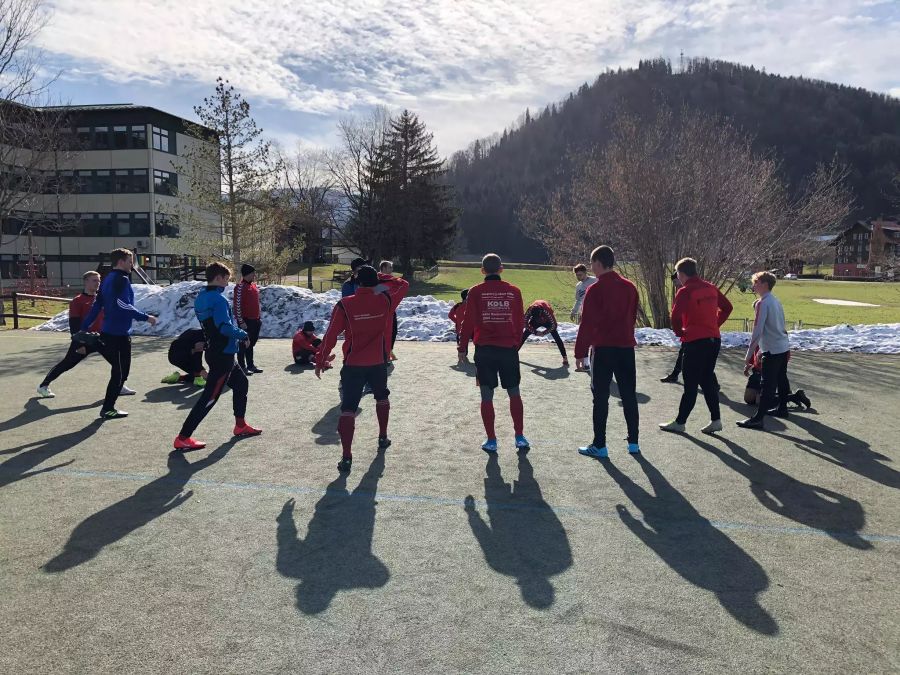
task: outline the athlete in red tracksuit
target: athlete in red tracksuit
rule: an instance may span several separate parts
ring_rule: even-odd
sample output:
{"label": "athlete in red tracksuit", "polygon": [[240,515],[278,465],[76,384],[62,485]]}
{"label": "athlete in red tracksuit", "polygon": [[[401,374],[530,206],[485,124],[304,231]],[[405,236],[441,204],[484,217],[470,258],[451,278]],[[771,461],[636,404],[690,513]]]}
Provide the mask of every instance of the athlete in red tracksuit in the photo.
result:
{"label": "athlete in red tracksuit", "polygon": [[235,287],[233,295],[233,312],[237,326],[249,333],[248,346],[241,342],[237,358],[238,363],[247,375],[264,372],[254,363],[254,347],[259,338],[261,330],[261,314],[259,290],[255,282],[256,278],[255,268],[249,264],[244,264],[241,268],[242,279]]}
{"label": "athlete in red tracksuit", "polygon": [[314,364],[316,352],[323,341],[315,335],[315,328],[312,321],[306,321],[303,325],[301,329],[297,331],[293,337],[292,344],[292,353],[295,364],[300,365]]}
{"label": "athlete in red tracksuit", "polygon": [[531,334],[540,335],[550,334],[557,346],[563,359],[563,367],[569,367],[565,346],[557,330],[558,325],[552,308],[546,300],[537,300],[528,307],[525,313],[525,328],[522,335],[520,350]]}
{"label": "athlete in red tracksuit", "polygon": [[460,292],[461,298],[461,302],[456,303],[451,309],[448,314],[448,319],[453,322],[454,326],[455,337],[457,345],[459,344],[460,336],[460,331],[463,319],[465,315],[466,301],[468,293],[468,289],[465,289]]}
{"label": "athlete in red tracksuit", "polygon": [[344,364],[341,370],[342,401],[338,429],[342,446],[342,458],[338,465],[339,472],[350,472],[352,463],[352,443],[355,427],[355,414],[366,383],[371,387],[376,403],[376,410],[379,426],[378,451],[386,450],[391,443],[387,435],[390,405],[387,383],[387,366],[390,354],[390,340],[393,314],[410,287],[404,279],[392,278],[379,283],[378,274],[372,266],[364,265],[357,270],[358,287],[354,295],[343,297],[335,306],[328,329],[316,356],[316,376],[320,377],[340,334],[344,333]]}
{"label": "athlete in red tracksuit", "polygon": [[481,449],[491,454],[497,452],[497,440],[494,426],[495,416],[492,396],[499,382],[509,395],[510,411],[513,420],[516,446],[522,452],[528,452],[529,444],[523,433],[523,406],[519,388],[520,382],[520,371],[518,353],[521,335],[525,327],[523,303],[520,290],[515,286],[501,280],[502,264],[500,257],[495,254],[488,254],[483,258],[481,271],[485,276],[484,282],[470,289],[467,297],[465,315],[461,326],[458,353],[460,363],[464,363],[469,339],[475,342],[474,358],[477,378],[481,393],[481,414],[487,438]]}

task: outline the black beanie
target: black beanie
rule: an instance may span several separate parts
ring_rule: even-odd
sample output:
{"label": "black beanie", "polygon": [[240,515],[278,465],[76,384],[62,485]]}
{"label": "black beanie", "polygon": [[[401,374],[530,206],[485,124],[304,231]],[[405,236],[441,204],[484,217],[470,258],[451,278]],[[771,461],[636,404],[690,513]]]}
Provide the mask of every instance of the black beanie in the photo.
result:
{"label": "black beanie", "polygon": [[302,331],[306,332],[314,332],[315,328],[314,323],[311,321],[306,321],[303,325]]}
{"label": "black beanie", "polygon": [[378,285],[378,274],[374,267],[367,265],[363,265],[357,269],[357,280],[362,287],[374,287]]}
{"label": "black beanie", "polygon": [[255,267],[246,263],[241,266],[241,276],[244,277],[254,273],[256,271]]}

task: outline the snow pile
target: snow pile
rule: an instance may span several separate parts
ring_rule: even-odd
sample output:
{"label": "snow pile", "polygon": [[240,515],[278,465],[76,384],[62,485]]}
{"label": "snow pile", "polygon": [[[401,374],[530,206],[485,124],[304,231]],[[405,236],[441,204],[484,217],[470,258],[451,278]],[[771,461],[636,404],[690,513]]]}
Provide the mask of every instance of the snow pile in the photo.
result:
{"label": "snow pile", "polygon": [[[272,285],[259,288],[263,317],[262,338],[290,338],[306,320],[313,321],[319,335],[326,330],[334,306],[341,296],[338,290],[316,293],[305,288]],[[158,316],[160,320],[154,328],[143,322],[134,324],[134,334],[173,337],[190,328],[198,327],[193,308],[194,300],[206,284],[196,281],[164,286],[134,285],[135,305],[144,312]],[[791,347],[796,350],[839,352],[900,353],[900,324],[843,325],[822,329],[805,329],[790,333]],[[405,297],[398,309],[398,339],[440,342],[454,340],[453,325],[446,317],[453,303],[437,300],[431,296]],[[639,328],[635,331],[639,345],[679,346],[678,338],[668,329]],[[727,332],[722,335],[723,348],[746,347],[749,342],[749,333]],[[68,319],[65,310],[49,321],[33,329],[43,331],[68,331]],[[578,325],[560,322],[558,330],[563,340],[573,343],[577,335]],[[231,301],[234,286],[230,285],[225,291],[226,298]],[[531,337],[529,341],[551,341],[550,335],[539,338]]]}

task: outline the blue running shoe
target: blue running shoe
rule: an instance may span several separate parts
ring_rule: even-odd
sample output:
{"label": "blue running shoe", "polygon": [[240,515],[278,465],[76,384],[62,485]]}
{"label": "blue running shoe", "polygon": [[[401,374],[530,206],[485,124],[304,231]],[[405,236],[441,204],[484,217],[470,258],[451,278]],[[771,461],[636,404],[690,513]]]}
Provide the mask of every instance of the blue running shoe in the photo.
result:
{"label": "blue running shoe", "polygon": [[515,443],[516,447],[519,451],[526,452],[530,449],[530,443],[524,435],[517,435],[515,438]]}
{"label": "blue running shoe", "polygon": [[641,453],[640,447],[638,443],[628,443],[628,452],[633,455]]}
{"label": "blue running shoe", "polygon": [[490,454],[496,453],[498,448],[497,439],[487,439],[481,446],[482,450]]}
{"label": "blue running shoe", "polygon": [[579,454],[586,456],[597,458],[608,458],[608,450],[606,446],[598,448],[592,444],[586,447],[579,447],[578,450]]}

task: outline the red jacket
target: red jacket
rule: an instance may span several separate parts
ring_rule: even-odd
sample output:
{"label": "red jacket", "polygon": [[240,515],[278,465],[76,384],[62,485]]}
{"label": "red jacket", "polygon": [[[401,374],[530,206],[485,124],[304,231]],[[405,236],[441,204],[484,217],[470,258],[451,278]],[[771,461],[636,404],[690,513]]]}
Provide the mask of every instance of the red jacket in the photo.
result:
{"label": "red jacket", "polygon": [[613,271],[597,276],[597,281],[588,288],[582,306],[582,317],[575,344],[575,358],[580,359],[587,358],[590,347],[615,347],[626,348],[635,346],[634,329],[637,317],[638,293],[635,284]]}
{"label": "red jacket", "polygon": [[465,302],[457,302],[451,309],[448,314],[448,318],[454,323],[454,329],[457,334],[459,334],[465,314],[465,308],[466,310]]}
{"label": "red jacket", "polygon": [[301,330],[298,330],[293,337],[292,344],[292,354],[296,357],[301,351],[316,352],[318,348],[317,346],[312,344],[314,340],[320,339],[313,333],[308,336]]}
{"label": "red jacket", "polygon": [[528,331],[532,333],[539,328],[546,328],[550,331],[556,330],[557,324],[554,313],[551,306],[544,300],[536,300],[527,309],[525,315],[525,326]]}
{"label": "red jacket", "polygon": [[254,283],[249,283],[242,279],[235,287],[233,297],[233,307],[235,319],[239,325],[247,319],[256,320],[261,319],[259,292],[257,285]]}
{"label": "red jacket", "polygon": [[88,332],[99,332],[101,328],[103,320],[103,313],[102,309],[90,327],[82,325],[83,319],[87,316],[91,309],[96,296],[82,293],[71,300],[69,307],[69,322],[70,332],[74,334],[81,330]]}
{"label": "red jacket", "polygon": [[371,366],[387,363],[390,350],[390,341],[392,325],[392,314],[408,291],[410,285],[404,279],[392,278],[380,282],[386,290],[378,292],[372,287],[358,287],[354,295],[342,298],[334,308],[329,326],[317,355],[317,363],[327,363],[338,336],[343,332],[345,337],[343,346],[344,364],[350,366]]}
{"label": "red jacket", "polygon": [[519,347],[524,326],[524,311],[520,288],[501,280],[500,275],[488,275],[482,283],[471,288],[466,298],[466,309],[460,329],[458,351],[463,352],[467,350],[469,339],[473,340],[476,346],[495,346],[515,348]]}
{"label": "red jacket", "polygon": [[672,330],[686,343],[709,338],[721,338],[720,327],[727,319],[733,310],[733,306],[716,286],[695,276],[688,278],[684,286],[677,291],[671,313]]}

